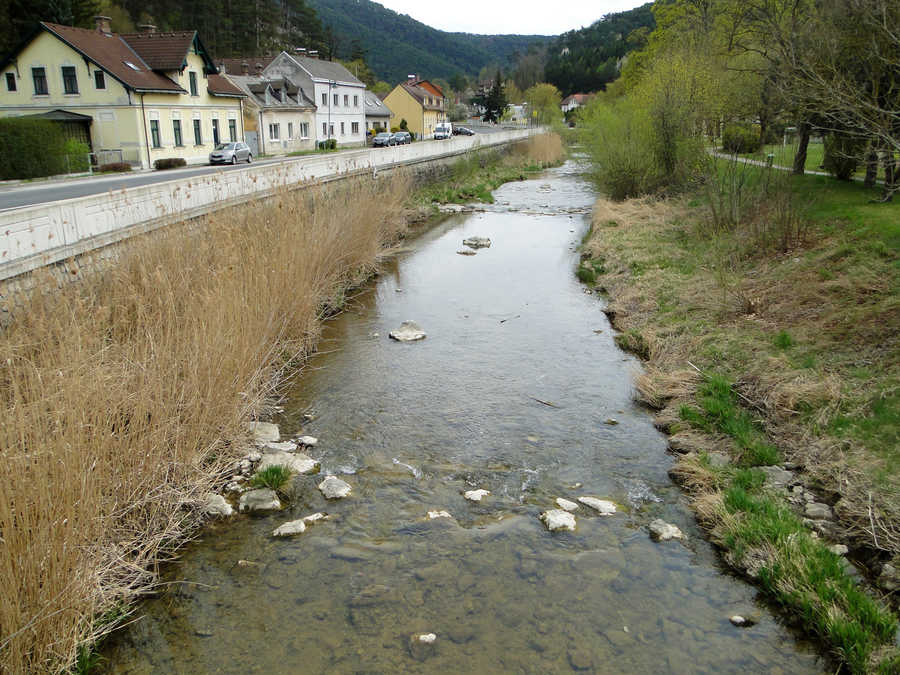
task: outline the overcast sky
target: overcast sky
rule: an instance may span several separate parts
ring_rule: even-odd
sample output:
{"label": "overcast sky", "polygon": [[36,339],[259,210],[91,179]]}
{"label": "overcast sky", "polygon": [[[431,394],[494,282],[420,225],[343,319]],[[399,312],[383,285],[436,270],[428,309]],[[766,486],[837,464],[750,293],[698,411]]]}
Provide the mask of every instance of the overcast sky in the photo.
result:
{"label": "overcast sky", "polygon": [[386,7],[440,30],[486,34],[529,34],[554,35],[589,25],[606,14],[626,10],[644,4],[645,0],[570,0],[554,3],[543,0],[375,0]]}

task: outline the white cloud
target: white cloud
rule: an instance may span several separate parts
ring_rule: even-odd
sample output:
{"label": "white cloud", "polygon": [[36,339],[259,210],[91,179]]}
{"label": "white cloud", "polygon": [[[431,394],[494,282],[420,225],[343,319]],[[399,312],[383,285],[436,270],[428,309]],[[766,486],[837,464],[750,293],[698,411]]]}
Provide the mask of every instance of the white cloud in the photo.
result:
{"label": "white cloud", "polygon": [[486,34],[529,34],[554,35],[589,25],[609,13],[624,11],[643,4],[640,0],[572,0],[556,5],[545,1],[521,0],[514,2],[507,0],[461,0],[430,2],[419,0],[375,0],[386,7],[440,30]]}

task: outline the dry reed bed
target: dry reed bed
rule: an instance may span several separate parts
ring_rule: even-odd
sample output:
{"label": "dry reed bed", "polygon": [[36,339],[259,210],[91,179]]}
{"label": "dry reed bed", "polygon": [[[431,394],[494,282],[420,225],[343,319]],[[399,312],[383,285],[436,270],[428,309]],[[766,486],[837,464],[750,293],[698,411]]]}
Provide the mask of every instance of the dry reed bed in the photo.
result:
{"label": "dry reed bed", "polygon": [[187,227],[172,228],[130,243],[113,269],[58,292],[34,298],[19,320],[0,338],[0,486],[0,669],[12,673],[60,671],[74,662],[78,647],[108,628],[95,617],[117,612],[153,583],[156,564],[171,555],[198,521],[197,504],[245,441],[247,423],[265,407],[316,340],[321,312],[328,303],[338,302],[347,286],[369,275],[380,253],[404,230],[403,204],[408,195],[408,178],[351,181],[328,189],[313,187],[222,212]]}

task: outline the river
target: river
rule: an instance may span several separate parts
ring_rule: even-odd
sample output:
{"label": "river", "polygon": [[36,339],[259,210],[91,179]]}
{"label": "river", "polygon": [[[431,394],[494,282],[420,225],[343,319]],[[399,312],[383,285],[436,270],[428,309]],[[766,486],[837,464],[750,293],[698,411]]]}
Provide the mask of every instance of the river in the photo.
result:
{"label": "river", "polygon": [[[137,608],[142,618],[110,639],[104,652],[104,671],[122,673],[570,672],[621,673],[820,673],[828,664],[757,600],[755,588],[723,571],[678,488],[669,480],[665,438],[653,428],[651,414],[632,401],[633,379],[641,364],[617,348],[599,297],[587,294],[574,273],[594,194],[574,161],[534,179],[501,186],[487,212],[455,215],[411,241],[413,250],[396,258],[325,329],[320,349],[287,397],[279,422],[284,436],[304,432],[320,439],[310,454],[353,486],[352,497],[326,503],[315,487],[321,475],[295,479],[295,499],[284,513],[263,517],[239,517],[207,528],[166,575],[167,591]],[[614,500],[620,512],[604,518],[582,505],[575,532],[549,533],[537,517],[560,496],[572,500],[584,494]],[[336,516],[289,540],[270,536],[279,524],[317,511]],[[679,526],[687,539],[657,543],[648,537],[647,524],[656,517]],[[415,319],[429,335],[422,342],[396,343],[387,334],[408,319]],[[493,244],[471,256],[457,255],[465,236],[489,236]],[[461,493],[478,487],[491,491],[479,504],[467,501]],[[749,628],[734,627],[728,617],[754,615],[759,623]],[[447,510],[453,518],[426,519],[428,510]],[[437,637],[430,645],[410,638],[428,632]]]}

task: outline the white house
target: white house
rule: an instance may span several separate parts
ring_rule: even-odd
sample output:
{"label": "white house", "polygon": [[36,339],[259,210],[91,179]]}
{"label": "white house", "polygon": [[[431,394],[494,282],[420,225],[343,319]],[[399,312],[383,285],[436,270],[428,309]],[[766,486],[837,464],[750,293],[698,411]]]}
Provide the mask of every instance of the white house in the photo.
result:
{"label": "white house", "polygon": [[283,51],[264,68],[263,75],[271,79],[285,77],[307,92],[311,92],[316,105],[316,134],[318,141],[333,138],[342,146],[364,145],[366,128],[365,97],[365,85],[339,63],[319,59],[317,53],[311,50],[307,55],[303,49],[291,54]]}

